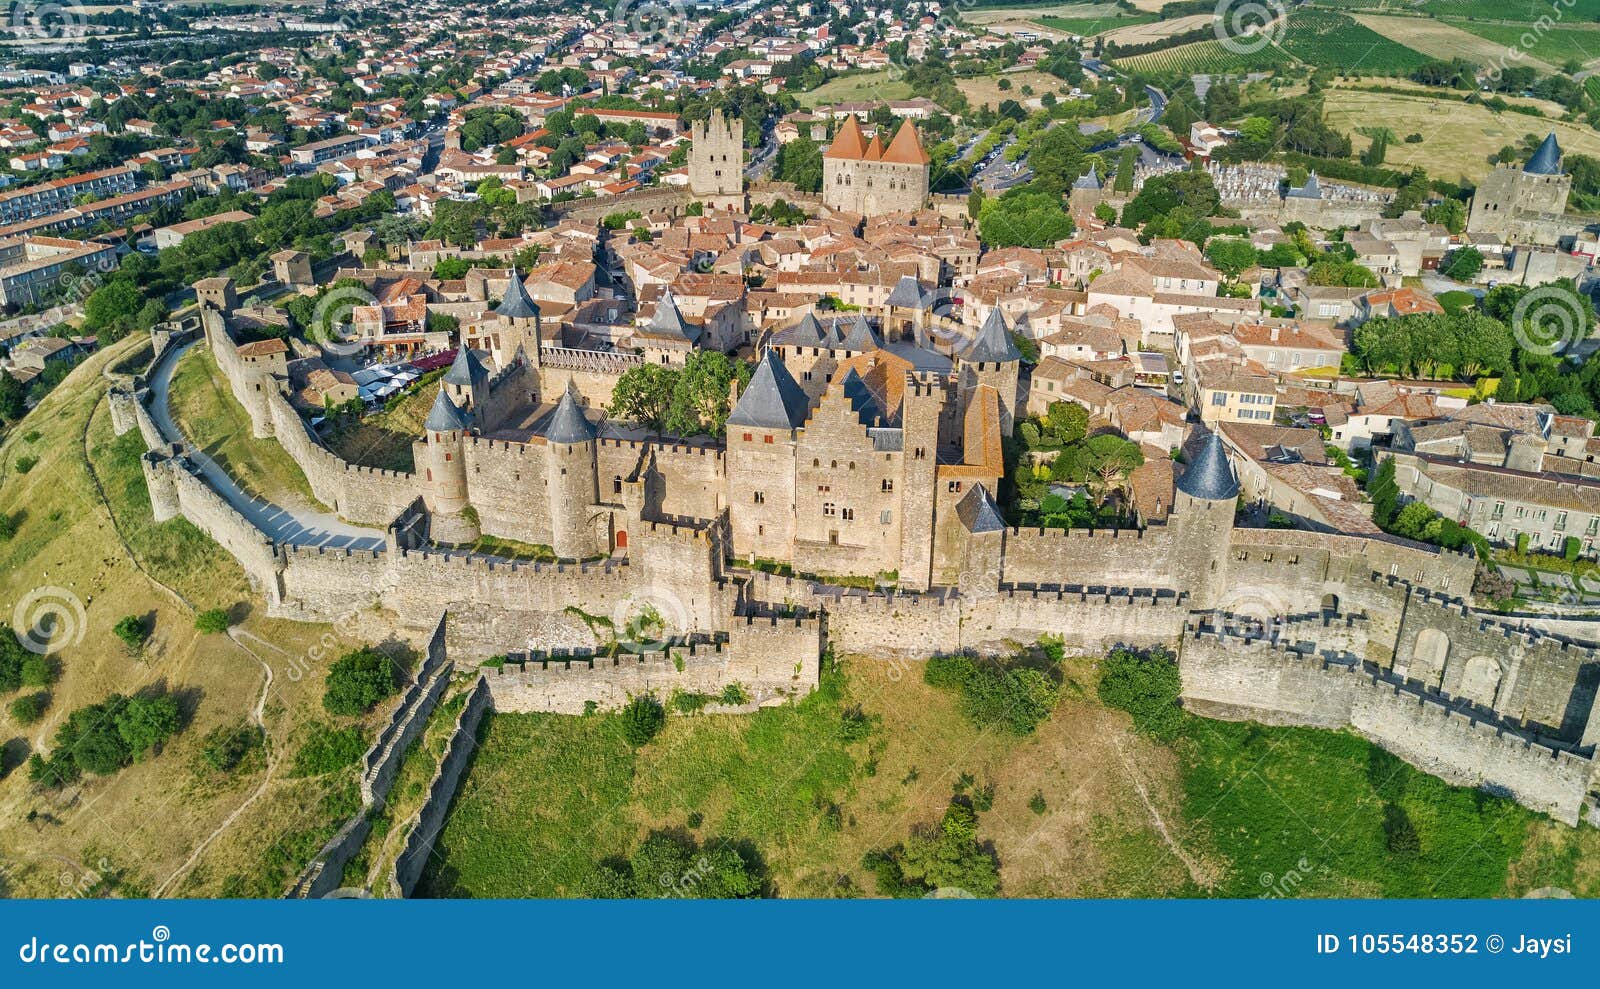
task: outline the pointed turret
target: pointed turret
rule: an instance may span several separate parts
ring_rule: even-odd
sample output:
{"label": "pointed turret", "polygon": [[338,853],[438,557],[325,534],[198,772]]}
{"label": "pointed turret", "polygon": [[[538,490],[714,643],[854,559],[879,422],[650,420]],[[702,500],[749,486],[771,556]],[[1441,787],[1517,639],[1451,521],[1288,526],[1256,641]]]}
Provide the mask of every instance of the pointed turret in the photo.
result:
{"label": "pointed turret", "polygon": [[804,423],[810,405],[807,397],[775,352],[769,349],[764,354],[750,381],[727,420],[727,424],[769,429],[795,429]]}
{"label": "pointed turret", "polygon": [[436,395],[436,399],[424,423],[424,429],[430,432],[441,433],[465,431],[471,427],[470,418],[453,402],[445,389],[441,388]]}
{"label": "pointed turret", "polygon": [[881,349],[881,343],[876,333],[863,315],[858,315],[848,334],[843,341],[842,348],[848,351],[860,353]]}
{"label": "pointed turret", "polygon": [[573,385],[570,380],[556,406],[543,425],[542,433],[549,443],[578,444],[595,440],[598,431],[584,414]]}
{"label": "pointed turret", "polygon": [[882,155],[882,160],[899,164],[926,165],[931,161],[923,146],[915,124],[908,121],[900,126],[892,141]]}
{"label": "pointed turret", "polygon": [[1003,363],[1020,361],[1021,353],[1013,341],[1000,306],[994,306],[990,311],[974,340],[962,356],[964,360],[977,363]]}
{"label": "pointed turret", "polygon": [[865,153],[866,143],[859,122],[854,115],[850,113],[824,155],[825,158],[860,160]]}
{"label": "pointed turret", "polygon": [[513,267],[509,280],[506,294],[494,311],[497,316],[509,319],[531,319],[540,317],[540,309],[530,296],[519,272]]}
{"label": "pointed turret", "polygon": [[1178,490],[1194,498],[1212,501],[1231,501],[1238,497],[1239,489],[1238,482],[1228,458],[1222,439],[1216,431],[1212,431],[1192,464],[1190,464],[1177,484]]}
{"label": "pointed turret", "polygon": [[1546,137],[1535,152],[1528,160],[1523,171],[1529,174],[1554,176],[1562,174],[1562,161],[1563,153],[1557,141],[1555,133],[1551,131]]}
{"label": "pointed turret", "polygon": [[486,381],[489,377],[487,369],[472,348],[463,343],[458,347],[456,356],[443,378],[444,382],[457,387],[466,388],[474,387]]}
{"label": "pointed turret", "polygon": [[969,533],[980,533],[1002,531],[1006,528],[1002,513],[984,485],[980,483],[974,485],[957,505],[956,511],[958,517]]}
{"label": "pointed turret", "polygon": [[1097,191],[1102,188],[1102,184],[1098,176],[1096,165],[1092,164],[1089,172],[1075,180],[1073,184],[1073,188]]}
{"label": "pointed turret", "polygon": [[701,335],[699,329],[691,326],[684,321],[671,292],[667,290],[663,295],[648,325],[649,330],[655,335],[666,337],[681,338],[692,343]]}

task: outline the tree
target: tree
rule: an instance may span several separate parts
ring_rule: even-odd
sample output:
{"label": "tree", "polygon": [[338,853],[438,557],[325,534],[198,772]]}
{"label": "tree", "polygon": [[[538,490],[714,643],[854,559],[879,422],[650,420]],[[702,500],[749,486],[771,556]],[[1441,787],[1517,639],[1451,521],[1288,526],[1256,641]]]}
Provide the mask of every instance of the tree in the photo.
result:
{"label": "tree", "polygon": [[1369,269],[1354,262],[1328,256],[1324,256],[1313,263],[1307,271],[1307,282],[1312,285],[1369,288],[1379,287],[1379,278]]}
{"label": "tree", "polygon": [[122,618],[114,625],[113,632],[124,644],[131,651],[137,652],[142,646],[148,634],[148,630],[143,619],[137,616],[130,615]]}
{"label": "tree", "polygon": [[26,414],[27,388],[7,371],[0,369],[0,422],[12,423],[20,419]]}
{"label": "tree", "polygon": [[346,654],[330,666],[322,705],[332,715],[354,716],[362,714],[397,690],[394,665],[388,657],[370,648],[363,648]]}
{"label": "tree", "polygon": [[1464,230],[1467,218],[1467,208],[1461,201],[1454,199],[1445,199],[1422,210],[1422,217],[1426,222],[1444,225],[1451,234],[1459,234]]}
{"label": "tree", "polygon": [[646,744],[658,734],[665,725],[665,711],[660,702],[650,695],[643,695],[634,698],[623,708],[619,715],[620,724],[623,735],[629,744],[636,748],[641,747]]}
{"label": "tree", "polygon": [[115,719],[117,731],[134,759],[138,759],[178,731],[181,723],[181,713],[176,699],[168,693],[154,696],[138,696],[128,699],[120,709]]}
{"label": "tree", "polygon": [[892,849],[867,856],[866,864],[874,869],[881,892],[896,896],[923,896],[942,889],[957,890],[976,896],[994,896],[1000,892],[999,863],[993,851],[977,841],[977,814],[966,803],[952,802],[936,827],[920,827],[902,844]]}
{"label": "tree", "polygon": [[1393,457],[1385,457],[1379,465],[1368,485],[1368,493],[1373,505],[1373,521],[1382,528],[1387,528],[1395,516],[1398,503],[1399,491],[1395,476],[1395,463]]}
{"label": "tree", "polygon": [[712,839],[699,846],[691,836],[680,832],[657,830],[648,834],[626,862],[604,862],[586,882],[586,895],[603,899],[687,897],[709,899],[747,898],[759,896],[765,880],[757,858],[738,845],[722,839]]}
{"label": "tree", "polygon": [[678,376],[674,369],[661,364],[644,364],[627,370],[618,379],[612,391],[612,401],[607,411],[611,417],[631,421],[658,433],[664,428],[670,410]]}
{"label": "tree", "polygon": [[732,360],[720,352],[696,349],[689,357],[683,367],[676,372],[672,397],[664,423],[666,430],[680,436],[691,436],[703,433],[718,437],[724,435],[732,383],[737,380],[741,388],[748,383],[751,372],[749,365]]}
{"label": "tree", "polygon": [[1075,228],[1074,222],[1066,210],[1064,201],[1059,194],[1026,191],[1029,187],[1024,186],[982,204],[978,224],[982,239],[989,247],[1049,247],[1071,236]]}
{"label": "tree", "polygon": [[1484,264],[1483,254],[1474,247],[1464,246],[1453,252],[1446,263],[1441,269],[1444,274],[1459,281],[1471,281],[1482,271]]}
{"label": "tree", "polygon": [[218,634],[226,632],[230,624],[228,614],[224,609],[214,608],[201,612],[196,616],[195,625],[196,630],[204,634]]}
{"label": "tree", "polygon": [[1246,270],[1256,265],[1258,258],[1257,251],[1249,241],[1241,238],[1215,237],[1207,241],[1205,253],[1208,260],[1231,280],[1235,280]]}
{"label": "tree", "polygon": [[0,622],[0,693],[8,693],[18,690],[23,684],[23,668],[27,658],[31,654],[22,646],[21,642],[10,626]]}
{"label": "tree", "polygon": [[12,719],[20,725],[27,726],[34,724],[41,720],[48,705],[49,695],[42,692],[20,696],[12,702],[9,709]]}

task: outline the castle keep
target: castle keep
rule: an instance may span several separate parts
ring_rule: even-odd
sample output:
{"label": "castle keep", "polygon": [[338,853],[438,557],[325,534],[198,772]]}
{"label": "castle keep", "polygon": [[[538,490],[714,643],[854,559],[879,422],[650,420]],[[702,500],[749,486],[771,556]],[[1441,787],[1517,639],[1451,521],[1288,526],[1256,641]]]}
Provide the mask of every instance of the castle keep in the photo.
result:
{"label": "castle keep", "polygon": [[923,208],[929,193],[930,161],[914,123],[907,122],[901,125],[886,147],[878,134],[867,141],[857,118],[849,114],[823,157],[824,173],[822,191],[824,204],[833,209],[870,216],[896,212],[911,212]]}
{"label": "castle keep", "polygon": [[719,108],[713,111],[708,120],[692,124],[690,129],[691,143],[687,163],[691,196],[709,209],[724,210],[742,210],[745,205],[743,186],[743,134],[739,119],[726,117]]}
{"label": "castle keep", "polygon": [[1572,176],[1562,170],[1562,151],[1552,131],[1524,165],[1501,164],[1479,183],[1472,198],[1467,229],[1480,233],[1502,235],[1508,242],[1555,245],[1566,231],[1563,219],[1572,185]]}

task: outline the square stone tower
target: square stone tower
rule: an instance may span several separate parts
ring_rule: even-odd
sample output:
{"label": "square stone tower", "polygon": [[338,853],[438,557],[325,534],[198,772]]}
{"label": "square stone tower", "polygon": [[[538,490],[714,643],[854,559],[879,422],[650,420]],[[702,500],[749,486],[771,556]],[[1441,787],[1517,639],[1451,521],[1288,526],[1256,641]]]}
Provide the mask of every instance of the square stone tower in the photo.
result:
{"label": "square stone tower", "polygon": [[688,157],[689,186],[693,199],[702,202],[708,209],[742,211],[746,208],[743,186],[744,168],[743,128],[737,118],[726,117],[720,109],[713,111],[708,120],[690,124],[691,145]]}

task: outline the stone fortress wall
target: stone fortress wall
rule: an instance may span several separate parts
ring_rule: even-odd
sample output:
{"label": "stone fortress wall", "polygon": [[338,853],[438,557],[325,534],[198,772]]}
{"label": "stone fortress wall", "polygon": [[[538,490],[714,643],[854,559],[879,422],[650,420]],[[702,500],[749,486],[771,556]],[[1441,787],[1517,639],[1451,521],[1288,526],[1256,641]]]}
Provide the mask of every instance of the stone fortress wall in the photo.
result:
{"label": "stone fortress wall", "polygon": [[[431,624],[442,611],[463,619],[449,633],[461,667],[523,648],[523,656],[485,676],[488,690],[510,709],[581,710],[585,701],[611,705],[640,690],[682,689],[711,694],[731,682],[785,696],[811,689],[823,640],[842,652],[911,658],[962,650],[997,652],[1044,634],[1060,635],[1071,649],[1100,650],[1116,644],[1178,646],[1186,703],[1207,714],[1352,728],[1418,765],[1455,781],[1494,786],[1570,822],[1596,786],[1593,756],[1600,734],[1595,701],[1600,666],[1591,650],[1466,608],[1476,562],[1473,558],[1391,538],[1232,528],[1232,504],[1178,501],[1166,525],[1132,533],[961,530],[949,537],[961,570],[955,584],[921,593],[869,592],[740,569],[727,563],[720,451],[655,448],[656,471],[675,471],[697,483],[668,485],[675,500],[650,510],[685,516],[681,521],[646,520],[637,504],[619,510],[629,535],[625,555],[583,564],[518,563],[416,544],[416,494],[350,484],[359,474],[317,446],[295,455],[339,507],[392,526],[386,548],[360,551],[273,543],[215,494],[179,450],[154,446],[145,466],[158,519],[182,513],[231,550],[263,589],[271,614],[324,621],[366,604],[382,605],[408,624]],[[640,607],[655,608],[669,625],[703,643],[679,654],[596,661],[596,616],[619,624]],[[639,448],[597,445],[601,502],[612,500],[611,483],[632,474]],[[241,401],[264,408],[271,435],[316,445],[298,419],[278,421],[271,398],[246,391]],[[121,428],[146,428],[147,409],[122,397],[112,407]],[[1278,636],[1245,649],[1213,644],[1270,625]],[[479,439],[483,457],[524,458],[520,445]],[[748,628],[776,619],[798,632],[756,636]],[[516,467],[496,499],[517,498]]]}

